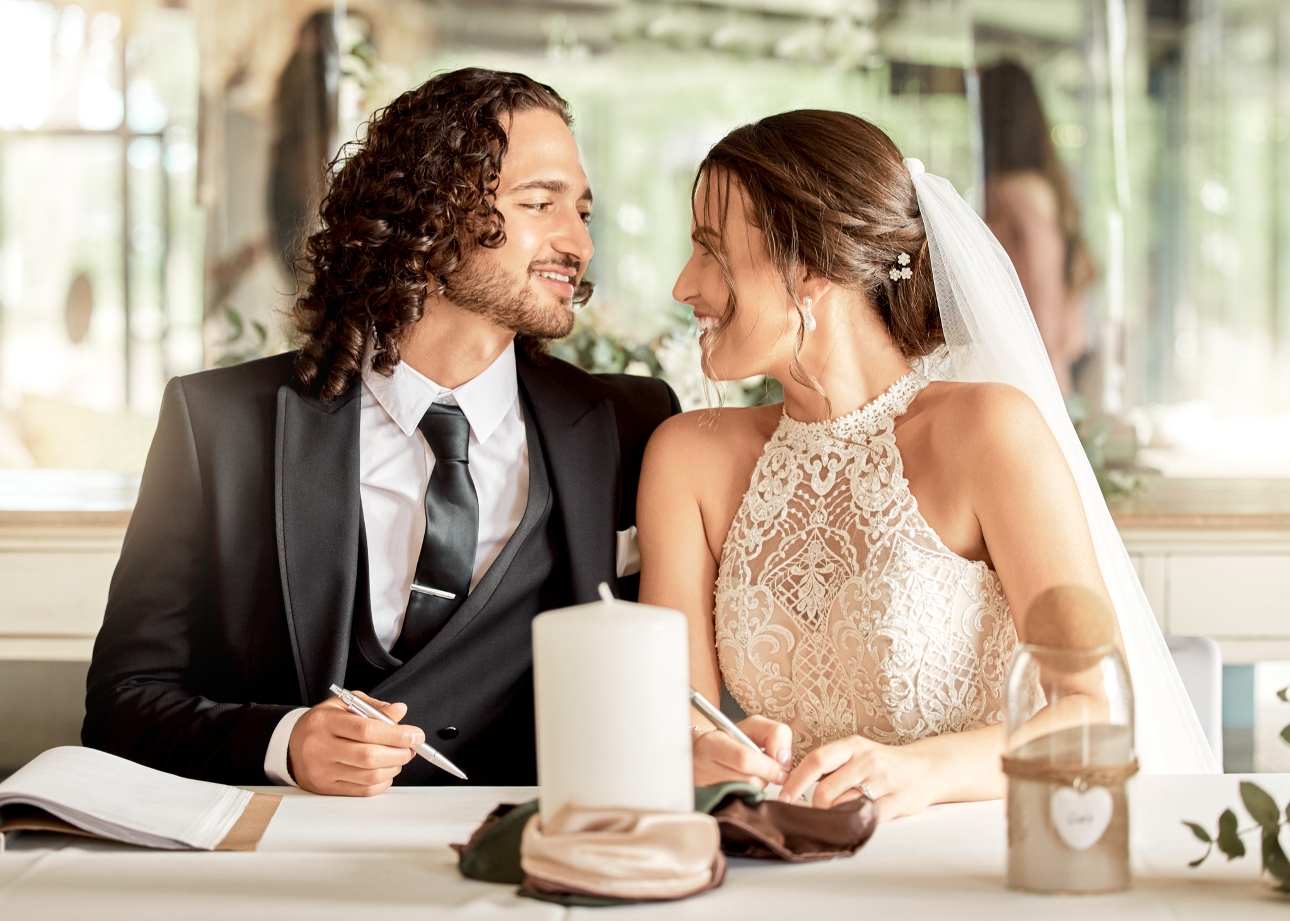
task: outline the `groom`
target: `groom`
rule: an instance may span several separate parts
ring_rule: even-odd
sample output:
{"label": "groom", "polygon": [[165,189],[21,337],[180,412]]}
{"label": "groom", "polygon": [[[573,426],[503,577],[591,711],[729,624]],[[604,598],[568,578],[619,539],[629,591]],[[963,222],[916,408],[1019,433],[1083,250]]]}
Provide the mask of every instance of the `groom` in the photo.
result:
{"label": "groom", "polygon": [[[364,142],[334,177],[306,251],[309,285],[293,311],[301,351],[170,381],[90,668],[83,742],[179,775],[236,784],[293,783],[317,792],[370,796],[390,785],[457,782],[408,750],[424,738],[479,784],[531,784],[536,781],[530,622],[542,610],[593,600],[602,581],[635,598],[634,505],[642,452],[653,428],[680,408],[668,386],[652,379],[590,375],[544,354],[540,343],[569,334],[575,307],[591,295],[583,274],[594,250],[587,228],[592,197],[569,126],[568,106],[553,90],[521,75],[470,69],[441,75],[398,98],[374,119]],[[328,693],[333,683],[367,693],[407,726],[390,726],[349,713]]]}

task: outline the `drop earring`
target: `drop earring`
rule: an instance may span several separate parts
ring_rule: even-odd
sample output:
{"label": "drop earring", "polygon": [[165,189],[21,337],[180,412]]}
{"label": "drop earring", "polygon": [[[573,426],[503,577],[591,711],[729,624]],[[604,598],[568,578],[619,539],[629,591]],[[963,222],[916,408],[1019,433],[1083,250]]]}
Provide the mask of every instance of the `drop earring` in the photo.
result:
{"label": "drop earring", "polygon": [[807,332],[813,332],[816,328],[817,324],[812,312],[813,299],[808,296],[803,299],[802,310],[803,308],[803,329]]}

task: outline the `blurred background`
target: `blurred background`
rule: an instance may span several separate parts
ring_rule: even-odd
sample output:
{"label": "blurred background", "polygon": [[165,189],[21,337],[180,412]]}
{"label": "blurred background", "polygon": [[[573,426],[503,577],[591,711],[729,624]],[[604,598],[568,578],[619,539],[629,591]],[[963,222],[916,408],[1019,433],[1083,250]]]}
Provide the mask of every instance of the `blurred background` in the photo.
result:
{"label": "blurred background", "polygon": [[[284,311],[296,290],[291,268],[332,158],[389,99],[440,71],[472,64],[527,72],[568,98],[595,195],[595,297],[557,353],[590,369],[665,376],[688,408],[706,404],[692,319],[669,295],[688,252],[689,192],[697,162],[732,127],[793,107],[839,108],[872,119],[931,171],[947,176],[988,222],[1015,261],[1076,425],[1215,746],[1230,770],[1290,770],[1290,706],[1275,693],[1290,683],[1290,9],[1281,0],[665,0],[121,0],[73,4],[0,0],[0,705],[0,773],[49,745],[77,738],[84,671],[166,381],[172,376],[267,355],[291,347]],[[777,382],[757,379],[723,385],[727,405],[776,399]]]}

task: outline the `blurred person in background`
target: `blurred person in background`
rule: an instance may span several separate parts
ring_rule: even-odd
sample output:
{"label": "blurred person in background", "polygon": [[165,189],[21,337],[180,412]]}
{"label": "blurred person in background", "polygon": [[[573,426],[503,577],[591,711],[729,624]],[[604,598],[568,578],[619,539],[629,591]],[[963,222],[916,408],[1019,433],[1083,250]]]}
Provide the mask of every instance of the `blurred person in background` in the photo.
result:
{"label": "blurred person in background", "polygon": [[1081,235],[1079,210],[1066,171],[1057,158],[1046,117],[1029,73],[1017,63],[1005,62],[986,68],[980,75],[982,124],[985,168],[985,221],[1011,258],[1028,300],[1063,394],[1076,390],[1075,367],[1091,348],[1083,296],[1096,271]]}

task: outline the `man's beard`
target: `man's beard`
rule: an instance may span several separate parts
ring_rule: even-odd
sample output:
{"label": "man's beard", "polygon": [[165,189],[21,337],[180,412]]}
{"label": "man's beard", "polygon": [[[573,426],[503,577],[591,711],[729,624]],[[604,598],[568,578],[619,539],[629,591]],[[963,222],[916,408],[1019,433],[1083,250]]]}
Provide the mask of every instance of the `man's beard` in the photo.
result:
{"label": "man's beard", "polygon": [[[477,253],[468,259],[459,270],[444,280],[444,297],[456,305],[486,318],[499,326],[513,330],[517,335],[541,339],[562,339],[571,332],[574,324],[574,315],[569,303],[556,307],[544,306],[541,299],[528,285],[529,272],[518,282],[498,264]],[[578,271],[575,265],[569,267],[571,275]]]}

